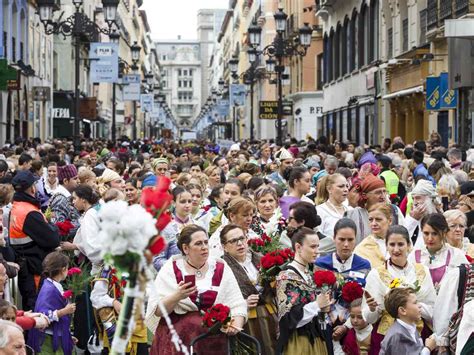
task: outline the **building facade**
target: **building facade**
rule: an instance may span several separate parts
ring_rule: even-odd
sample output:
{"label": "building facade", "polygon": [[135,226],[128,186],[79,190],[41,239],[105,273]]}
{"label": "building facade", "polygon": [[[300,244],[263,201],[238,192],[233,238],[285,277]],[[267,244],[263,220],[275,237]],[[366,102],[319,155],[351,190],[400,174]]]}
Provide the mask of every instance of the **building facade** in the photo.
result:
{"label": "building facade", "polygon": [[156,51],[161,65],[162,81],[162,90],[166,98],[166,102],[171,109],[174,117],[180,126],[185,127],[190,127],[198,113],[201,105],[201,83],[202,77],[201,70],[202,66],[200,42],[197,40],[185,40],[178,38],[177,40],[161,41],[155,42]]}

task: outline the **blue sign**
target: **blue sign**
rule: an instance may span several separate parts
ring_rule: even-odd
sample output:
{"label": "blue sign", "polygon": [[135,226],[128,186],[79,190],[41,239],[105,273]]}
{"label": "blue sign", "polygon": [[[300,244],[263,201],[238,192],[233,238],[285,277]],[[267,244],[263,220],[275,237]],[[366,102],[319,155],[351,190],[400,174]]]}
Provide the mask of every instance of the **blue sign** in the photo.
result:
{"label": "blue sign", "polygon": [[228,116],[229,114],[229,100],[227,100],[221,99],[223,100],[219,100],[217,104],[217,112],[220,118],[222,119]]}
{"label": "blue sign", "polygon": [[127,75],[123,76],[122,80],[123,86],[123,101],[136,101],[140,100],[141,79],[140,75],[136,74],[130,74],[132,75]]}
{"label": "blue sign", "polygon": [[154,96],[153,94],[142,94],[140,97],[140,102],[141,110],[145,112],[152,112],[153,108]]}
{"label": "blue sign", "polygon": [[453,109],[457,108],[458,98],[458,90],[449,90],[449,77],[448,73],[440,73],[440,90],[441,96],[440,105],[441,109]]}
{"label": "blue sign", "polygon": [[230,105],[233,106],[244,106],[245,104],[246,90],[246,85],[242,84],[231,84],[230,91]]}
{"label": "blue sign", "polygon": [[89,58],[91,62],[90,69],[90,81],[93,83],[113,83],[118,81],[118,44],[110,43],[91,43],[89,54]]}
{"label": "blue sign", "polygon": [[440,84],[440,77],[426,77],[426,110],[439,110],[441,105],[440,106],[441,101]]}

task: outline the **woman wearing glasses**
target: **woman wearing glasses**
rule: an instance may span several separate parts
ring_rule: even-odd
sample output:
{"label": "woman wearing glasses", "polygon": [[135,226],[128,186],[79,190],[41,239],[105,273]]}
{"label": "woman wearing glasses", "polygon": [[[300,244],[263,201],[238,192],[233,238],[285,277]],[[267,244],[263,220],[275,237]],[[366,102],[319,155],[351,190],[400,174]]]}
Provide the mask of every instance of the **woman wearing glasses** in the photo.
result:
{"label": "woman wearing glasses", "polygon": [[467,227],[467,218],[465,214],[459,210],[448,210],[443,214],[448,224],[449,230],[447,234],[447,240],[448,244],[455,248],[463,250],[466,255],[470,258],[474,258],[474,244],[470,242],[468,238],[465,238],[465,231]]}
{"label": "woman wearing glasses", "polygon": [[247,300],[248,314],[248,323],[244,326],[244,331],[258,339],[263,349],[262,354],[275,354],[276,330],[277,319],[275,306],[270,303],[265,303],[264,299],[260,296],[261,287],[257,285],[258,271],[258,266],[261,256],[249,249],[247,242],[247,238],[242,228],[234,224],[229,224],[223,228],[220,234],[220,240],[224,250],[224,254],[223,258],[227,263],[233,272],[236,278],[243,296]]}
{"label": "woman wearing glasses", "polygon": [[[177,353],[174,346],[171,333],[162,316],[161,310],[158,306],[159,299],[169,314],[174,327],[185,345],[189,346],[192,339],[207,331],[202,325],[201,311],[205,311],[216,304],[223,304],[230,308],[230,313],[234,323],[225,331],[228,336],[235,335],[242,330],[247,314],[247,306],[241,292],[237,291],[239,286],[232,271],[226,263],[219,259],[209,256],[209,240],[206,232],[202,227],[195,225],[190,225],[183,228],[178,238],[177,244],[182,255],[176,255],[166,262],[159,272],[153,286],[147,309],[146,324],[155,335],[150,354],[155,355],[161,354],[165,355]],[[201,342],[200,347],[196,348],[198,354],[223,354],[226,345],[221,337]]]}

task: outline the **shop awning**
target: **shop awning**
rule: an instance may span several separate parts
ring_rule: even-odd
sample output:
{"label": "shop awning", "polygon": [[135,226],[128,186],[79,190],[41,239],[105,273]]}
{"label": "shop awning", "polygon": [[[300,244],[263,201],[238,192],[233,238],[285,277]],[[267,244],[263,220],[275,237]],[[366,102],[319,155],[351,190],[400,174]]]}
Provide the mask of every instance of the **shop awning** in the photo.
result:
{"label": "shop awning", "polygon": [[398,91],[390,94],[385,95],[382,97],[384,100],[388,100],[404,96],[411,95],[409,94],[423,93],[424,89],[424,86],[422,85],[415,87]]}

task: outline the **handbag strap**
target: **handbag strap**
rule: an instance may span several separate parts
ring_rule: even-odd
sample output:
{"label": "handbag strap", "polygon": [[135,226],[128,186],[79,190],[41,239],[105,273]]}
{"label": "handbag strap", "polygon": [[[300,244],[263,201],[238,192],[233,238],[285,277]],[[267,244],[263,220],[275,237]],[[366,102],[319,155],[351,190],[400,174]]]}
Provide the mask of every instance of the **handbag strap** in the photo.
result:
{"label": "handbag strap", "polygon": [[460,270],[459,283],[457,292],[458,302],[458,310],[461,308],[464,303],[465,298],[466,294],[467,274],[467,268],[465,264],[462,264],[459,266]]}

